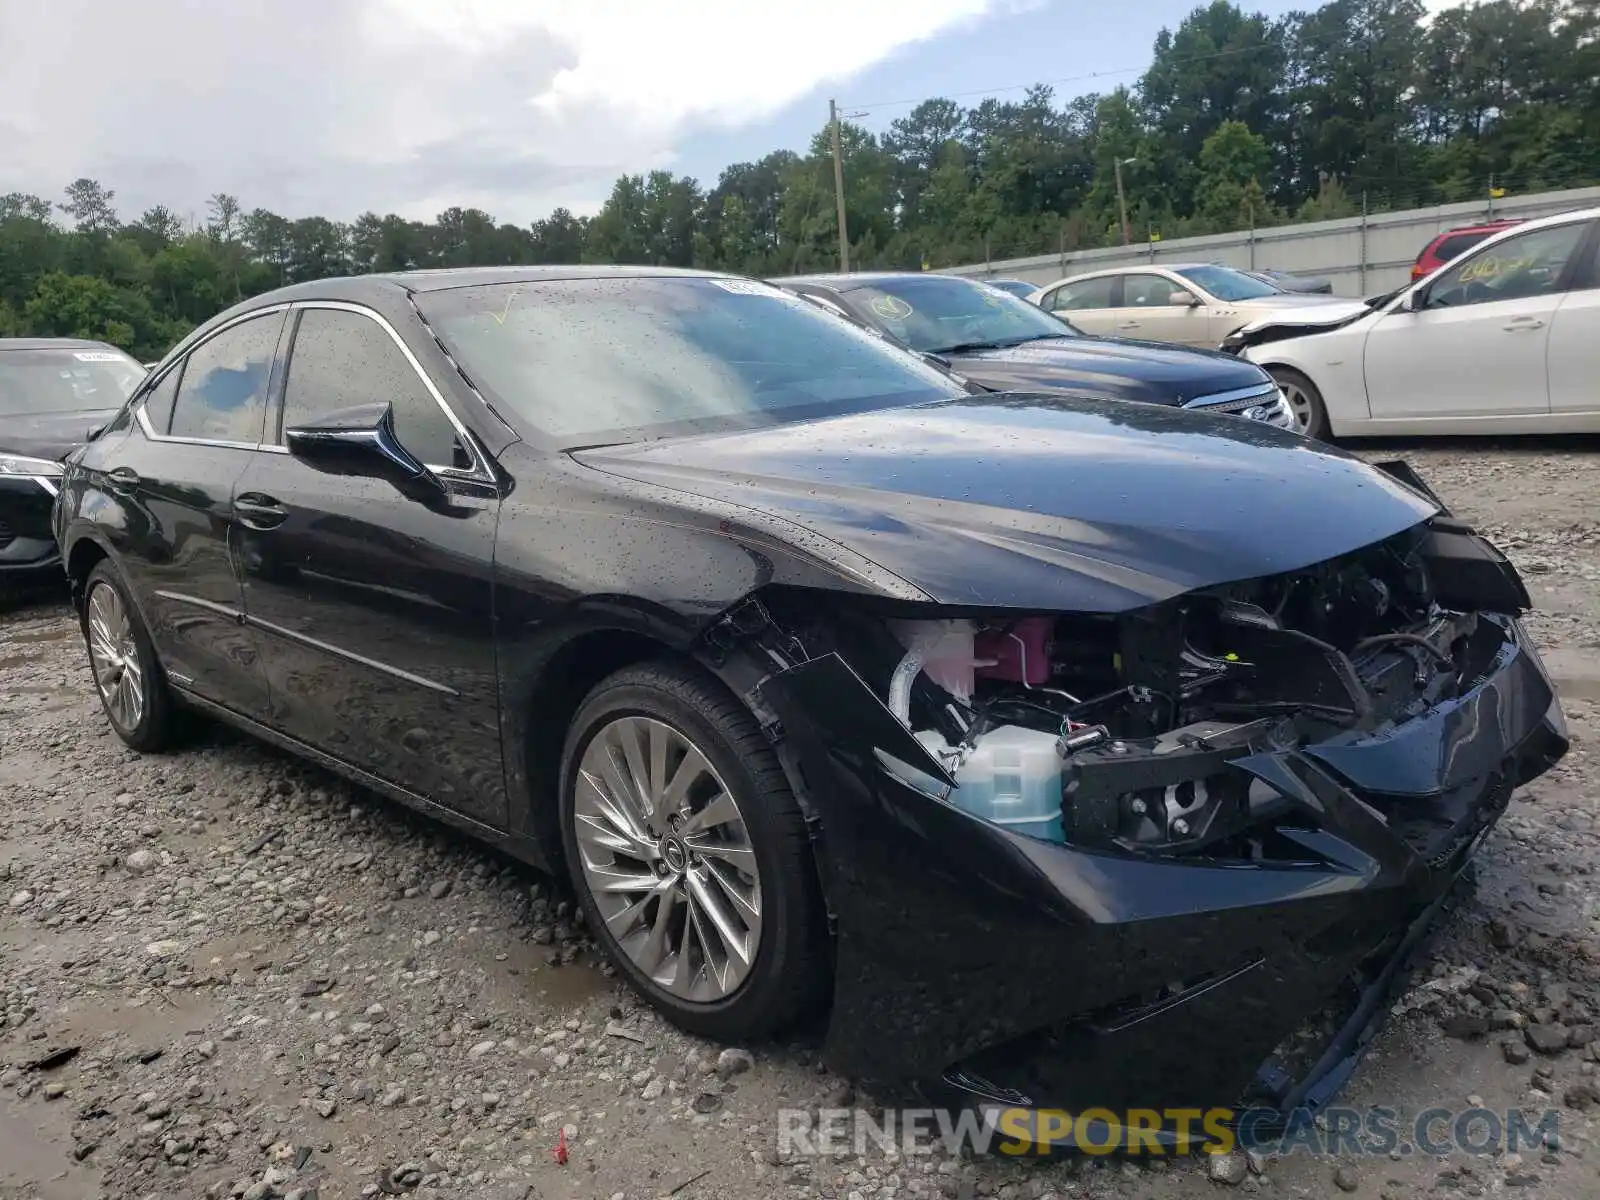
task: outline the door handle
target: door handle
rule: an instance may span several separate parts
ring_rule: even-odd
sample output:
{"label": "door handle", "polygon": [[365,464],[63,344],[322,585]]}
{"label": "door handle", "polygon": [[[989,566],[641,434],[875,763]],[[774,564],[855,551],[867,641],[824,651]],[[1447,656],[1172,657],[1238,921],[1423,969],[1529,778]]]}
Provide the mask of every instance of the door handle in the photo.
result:
{"label": "door handle", "polygon": [[112,489],[120,493],[132,492],[140,484],[140,477],[136,471],[127,467],[119,467],[108,473],[107,478]]}
{"label": "door handle", "polygon": [[1536,330],[1544,327],[1545,322],[1537,318],[1515,318],[1503,327],[1504,331],[1511,332],[1530,330]]}
{"label": "door handle", "polygon": [[1141,323],[1137,321],[1130,321],[1119,324],[1118,328],[1125,329],[1135,329],[1140,327]]}
{"label": "door handle", "polygon": [[243,493],[233,500],[233,510],[240,523],[254,530],[269,530],[282,524],[288,518],[288,511],[275,498],[259,493]]}

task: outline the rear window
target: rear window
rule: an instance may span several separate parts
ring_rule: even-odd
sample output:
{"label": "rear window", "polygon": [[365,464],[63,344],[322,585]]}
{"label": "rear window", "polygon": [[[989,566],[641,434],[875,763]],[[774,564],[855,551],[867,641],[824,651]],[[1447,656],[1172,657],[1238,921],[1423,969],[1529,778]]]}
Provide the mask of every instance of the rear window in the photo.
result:
{"label": "rear window", "polygon": [[1440,263],[1447,262],[1475,246],[1491,235],[1488,231],[1456,234],[1441,239],[1433,249],[1433,257]]}
{"label": "rear window", "polygon": [[142,366],[126,354],[111,348],[50,348],[0,351],[0,416],[119,409],[146,374]]}

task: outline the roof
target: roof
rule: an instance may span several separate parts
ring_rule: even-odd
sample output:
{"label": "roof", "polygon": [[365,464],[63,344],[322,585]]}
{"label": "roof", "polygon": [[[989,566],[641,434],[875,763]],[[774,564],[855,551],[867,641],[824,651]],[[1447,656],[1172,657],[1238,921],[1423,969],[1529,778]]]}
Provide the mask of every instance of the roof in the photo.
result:
{"label": "roof", "polygon": [[1471,230],[1491,230],[1496,237],[1513,229],[1524,232],[1535,229],[1600,218],[1600,206],[1566,211],[1546,216],[1531,218],[1500,218],[1441,231],[1439,236],[1449,235]]}
{"label": "roof", "polygon": [[698,278],[727,278],[726,273],[665,267],[618,265],[524,265],[446,268],[329,277],[288,285],[252,296],[214,315],[183,339],[168,356],[217,327],[258,309],[304,301],[341,301],[381,309],[404,304],[407,296],[468,287],[547,282],[577,279],[673,277]]}
{"label": "roof", "polygon": [[786,286],[798,284],[825,287],[835,291],[847,291],[877,282],[903,280],[921,280],[931,278],[966,280],[970,282],[982,282],[964,276],[950,275],[937,272],[901,271],[878,271],[874,272],[858,272],[767,277],[766,282],[779,286]]}
{"label": "roof", "polygon": [[1438,236],[1447,236],[1464,232],[1488,230],[1496,230],[1513,225],[1525,223],[1525,219],[1519,218],[1495,218],[1497,219],[1472,222],[1463,225],[1455,226],[1441,232]]}
{"label": "roof", "polygon": [[1232,267],[1228,264],[1195,260],[1196,261],[1162,261],[1103,268],[1082,274],[1100,274],[1134,272],[1146,272],[1150,270],[1180,271],[1199,268],[1220,267],[1236,270],[1244,270],[1244,268]]}
{"label": "roof", "polygon": [[71,338],[18,338],[0,338],[0,352],[58,349],[64,350],[81,349],[120,350],[113,345],[102,341]]}
{"label": "roof", "polygon": [[[660,266],[608,265],[537,265],[437,268],[350,277],[400,287],[410,292],[423,293],[464,287],[560,281],[573,279],[667,277],[712,278],[725,277],[726,273]],[[314,281],[314,283],[339,283],[344,279]]]}

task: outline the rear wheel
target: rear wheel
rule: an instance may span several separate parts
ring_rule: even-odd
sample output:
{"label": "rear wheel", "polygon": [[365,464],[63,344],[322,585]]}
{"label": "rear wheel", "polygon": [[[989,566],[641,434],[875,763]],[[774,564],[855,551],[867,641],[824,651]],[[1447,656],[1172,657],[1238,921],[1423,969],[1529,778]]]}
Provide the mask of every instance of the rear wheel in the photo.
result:
{"label": "rear wheel", "polygon": [[1296,430],[1307,436],[1323,440],[1329,440],[1329,427],[1324,402],[1319,390],[1310,379],[1300,372],[1288,367],[1274,366],[1267,369],[1282,391],[1294,417]]}
{"label": "rear wheel", "polygon": [[174,738],[174,705],[150,637],[119,573],[108,559],[94,566],[86,581],[81,622],[97,691],[107,717],[118,736],[133,749],[149,753],[166,748]]}
{"label": "rear wheel", "polygon": [[823,924],[805,822],[771,747],[745,708],[718,684],[685,665],[654,663],[624,669],[600,684],[583,704],[567,736],[561,794],[562,833],[570,874],[595,936],[621,971],[667,1017],[691,1032],[726,1041],[764,1037],[795,1021],[821,997],[828,976]]}

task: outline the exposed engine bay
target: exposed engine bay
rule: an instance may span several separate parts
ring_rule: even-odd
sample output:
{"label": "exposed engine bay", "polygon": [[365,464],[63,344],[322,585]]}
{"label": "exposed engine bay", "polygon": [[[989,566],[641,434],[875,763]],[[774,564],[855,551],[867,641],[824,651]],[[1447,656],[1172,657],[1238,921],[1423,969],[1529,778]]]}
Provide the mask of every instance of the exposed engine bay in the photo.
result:
{"label": "exposed engine bay", "polygon": [[[1403,462],[1377,467],[1434,506],[1418,523],[1314,563],[1119,606],[1115,590],[1084,586],[1076,611],[1002,608],[770,585],[729,610],[705,633],[710,660],[761,721],[806,808],[837,943],[836,1000],[825,1054],[834,1068],[882,1080],[937,1080],[959,1101],[1046,1110],[1223,1101],[1282,1112],[1325,1104],[1349,1077],[1469,859],[1520,785],[1550,769],[1569,745],[1553,688],[1517,619],[1531,604],[1514,566],[1446,509]],[[1332,1037],[1296,1040],[1304,1016],[1325,1011]]]}
{"label": "exposed engine bay", "polygon": [[1229,765],[1245,756],[1370,737],[1462,695],[1492,667],[1507,634],[1481,609],[1512,614],[1528,604],[1520,584],[1467,528],[1442,517],[1337,559],[1283,575],[1206,589],[1126,614],[913,614],[848,607],[821,614],[800,594],[779,594],[729,616],[725,631],[760,632],[775,666],[786,668],[828,654],[837,654],[913,737],[904,754],[882,746],[883,765],[909,785],[1011,832],[1081,847],[1258,861],[1296,857],[1299,847],[1273,844],[1271,817],[1286,805],[1282,792]]}

